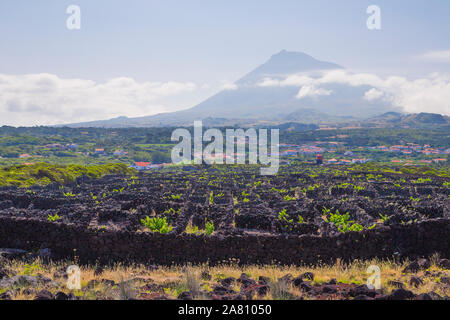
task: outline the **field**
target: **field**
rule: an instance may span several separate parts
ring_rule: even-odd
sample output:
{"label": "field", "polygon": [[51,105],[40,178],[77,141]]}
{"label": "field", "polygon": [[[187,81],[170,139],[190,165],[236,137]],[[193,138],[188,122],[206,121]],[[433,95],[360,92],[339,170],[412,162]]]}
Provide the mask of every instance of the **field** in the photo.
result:
{"label": "field", "polygon": [[[81,167],[66,167],[71,174],[71,181],[63,174],[54,179],[50,174],[58,175],[55,167],[34,168],[35,172],[48,182],[59,178],[59,182],[72,181],[68,184],[51,183],[45,186],[34,186],[27,189],[4,186],[1,191],[1,216],[24,217],[47,221],[53,216],[58,224],[76,224],[84,227],[139,232],[148,232],[142,221],[148,217],[155,221],[164,220],[170,233],[203,233],[208,222],[216,233],[227,235],[256,233],[276,235],[281,234],[299,235],[303,234],[326,235],[374,229],[378,226],[407,225],[433,219],[448,219],[450,190],[448,169],[391,167],[383,167],[371,165],[344,167],[284,166],[277,176],[259,176],[257,167],[189,167],[169,169],[136,175],[109,175],[101,178],[101,166],[92,175],[89,168],[83,171]],[[119,165],[109,172],[132,173]],[[77,178],[73,178],[75,169],[79,170]]]}
{"label": "field", "polygon": [[[177,128],[118,128],[114,129],[94,128],[84,128],[12,127],[2,126],[0,130],[0,166],[7,166],[43,162],[59,165],[77,164],[82,165],[101,165],[111,163],[121,163],[130,165],[137,161],[158,163],[171,163],[170,151],[176,143],[171,141],[171,132]],[[325,161],[334,158],[340,159],[365,158],[379,163],[399,160],[417,163],[421,161],[431,161],[437,158],[448,160],[448,154],[444,151],[449,148],[448,143],[447,131],[438,128],[434,129],[391,129],[383,128],[316,130],[287,127],[280,129],[280,144],[303,144],[322,148]],[[402,145],[408,148],[401,150],[414,152],[403,153],[398,150],[393,152],[385,152],[370,148],[378,146],[395,146]],[[315,159],[315,153],[301,153],[294,157],[289,157],[289,161],[310,161]],[[346,156],[346,151],[352,154]],[[427,144],[433,148],[425,147]],[[192,127],[187,129],[193,131]]]}
{"label": "field", "polygon": [[[12,259],[4,263],[6,282],[0,282],[0,290],[7,291],[13,274],[18,275],[32,271],[52,277],[56,269],[65,266],[60,262],[43,263],[43,259],[54,261],[77,261],[89,275],[97,268],[108,270],[108,278],[94,277],[85,281],[96,280],[75,293],[81,298],[114,298],[125,289],[117,277],[122,274],[125,279],[146,276],[133,285],[133,297],[145,299],[182,298],[211,299],[291,298],[322,299],[386,298],[395,293],[393,286],[411,289],[415,297],[423,293],[445,298],[448,294],[448,276],[449,200],[450,191],[448,167],[383,166],[372,164],[346,166],[318,166],[305,164],[282,166],[277,176],[260,176],[258,166],[185,166],[138,173],[121,165],[97,166],[55,166],[38,164],[4,169],[4,175],[12,179],[0,189],[0,242],[2,247],[24,249],[21,260]],[[363,269],[374,263],[384,267],[383,271],[393,283],[376,292],[362,290],[368,277]],[[193,272],[194,282],[200,286],[201,274],[206,270],[211,270],[198,292],[187,287],[186,278]],[[8,293],[11,298],[28,298],[40,292],[34,290]],[[37,181],[26,188],[10,185],[22,180],[19,186],[30,179]],[[300,278],[304,272],[312,272],[317,276],[313,279]],[[404,269],[411,261],[419,266],[405,273]],[[102,289],[93,290],[93,284],[101,283]],[[103,286],[112,278],[115,286]],[[251,273],[251,278],[240,277],[241,273]],[[434,262],[419,260],[432,257]],[[231,277],[230,284],[221,281]],[[421,286],[409,284],[417,280]],[[35,283],[38,288],[47,288]]]}

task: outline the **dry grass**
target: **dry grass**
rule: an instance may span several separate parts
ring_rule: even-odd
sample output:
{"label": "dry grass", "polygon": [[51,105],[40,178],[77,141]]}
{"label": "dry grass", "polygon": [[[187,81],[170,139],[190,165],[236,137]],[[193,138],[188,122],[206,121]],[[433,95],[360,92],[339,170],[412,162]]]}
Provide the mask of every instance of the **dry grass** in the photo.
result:
{"label": "dry grass", "polygon": [[[164,293],[170,297],[175,298],[183,291],[190,291],[199,293],[201,288],[210,292],[218,280],[230,277],[238,278],[242,273],[248,274],[251,278],[256,279],[261,276],[271,279],[272,294],[268,294],[264,299],[282,299],[288,292],[298,296],[302,294],[299,290],[280,283],[278,279],[288,274],[296,277],[305,272],[314,272],[314,279],[313,284],[319,284],[327,282],[333,279],[343,283],[366,284],[369,276],[366,271],[370,265],[377,265],[381,270],[382,291],[388,293],[397,288],[389,282],[393,280],[401,281],[407,289],[417,294],[433,291],[440,295],[449,295],[448,287],[440,282],[440,277],[432,275],[441,272],[442,276],[449,276],[448,270],[443,270],[437,266],[438,257],[433,257],[431,267],[427,270],[430,275],[426,276],[426,271],[421,271],[415,274],[403,274],[402,271],[408,263],[407,261],[401,263],[388,260],[353,261],[350,265],[338,262],[333,265],[301,266],[262,265],[240,266],[234,263],[226,263],[216,266],[210,266],[206,265],[161,267],[155,270],[151,270],[141,265],[129,265],[117,264],[111,267],[106,267],[100,275],[95,274],[96,266],[81,266],[81,290],[70,291],[66,286],[66,280],[62,278],[54,278],[55,271],[62,270],[75,263],[69,261],[45,264],[38,260],[28,265],[21,261],[10,261],[6,263],[5,267],[17,274],[27,273],[33,275],[41,274],[58,282],[58,287],[52,288],[52,292],[60,291],[67,294],[71,292],[84,299],[120,299],[135,298],[137,289],[147,283],[154,283],[164,288]],[[137,278],[141,280],[134,282],[112,287],[100,282],[103,279],[108,279],[118,283]],[[22,289],[13,295],[13,299],[24,300],[35,298],[33,294],[27,294]],[[417,288],[408,284],[411,276],[420,276],[425,283]],[[200,279],[203,272],[211,274],[212,280]],[[88,289],[88,284],[93,280],[97,282]],[[235,284],[234,289],[239,292],[239,285]],[[200,294],[196,297],[202,299],[206,297]]]}

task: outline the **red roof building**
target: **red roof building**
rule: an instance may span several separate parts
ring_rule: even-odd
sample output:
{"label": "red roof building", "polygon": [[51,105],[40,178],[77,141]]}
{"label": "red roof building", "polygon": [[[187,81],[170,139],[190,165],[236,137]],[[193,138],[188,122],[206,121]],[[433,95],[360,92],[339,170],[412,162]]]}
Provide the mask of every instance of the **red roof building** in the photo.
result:
{"label": "red roof building", "polygon": [[135,166],[140,167],[146,167],[150,165],[152,163],[148,162],[135,162]]}

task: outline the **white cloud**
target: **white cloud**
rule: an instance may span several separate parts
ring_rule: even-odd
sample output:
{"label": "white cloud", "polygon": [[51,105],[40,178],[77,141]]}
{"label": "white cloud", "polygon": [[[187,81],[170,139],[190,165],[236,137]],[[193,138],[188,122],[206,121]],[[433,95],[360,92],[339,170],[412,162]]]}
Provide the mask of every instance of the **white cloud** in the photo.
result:
{"label": "white cloud", "polygon": [[222,81],[220,88],[222,90],[234,90],[238,89],[238,86],[234,83],[227,81]]}
{"label": "white cloud", "polygon": [[314,86],[313,86],[306,85],[301,87],[297,95],[296,96],[297,99],[302,99],[302,98],[318,96],[326,95],[330,95],[332,92],[332,90],[327,90],[319,88],[317,88]]}
{"label": "white cloud", "polygon": [[51,74],[8,75],[0,74],[0,104],[1,124],[18,125],[40,125],[106,119],[123,115],[132,116],[141,116],[168,111],[160,104],[161,99],[196,90],[196,84],[189,82],[138,82],[131,78],[124,77],[111,79],[102,83],[81,79],[64,79]]}
{"label": "white cloud", "polygon": [[418,56],[419,59],[431,62],[450,62],[450,50],[444,50],[440,51],[431,51],[424,54]]}
{"label": "white cloud", "polygon": [[379,99],[382,97],[383,97],[383,92],[374,88],[373,88],[365,92],[364,99],[371,101]]}
{"label": "white cloud", "polygon": [[361,86],[368,86],[373,87],[365,93],[364,98],[370,100],[382,98],[396,106],[402,107],[405,112],[429,112],[450,115],[450,78],[444,75],[434,74],[424,78],[412,80],[397,76],[392,76],[385,78],[380,77],[374,74],[366,73],[355,73],[345,70],[333,70],[326,71],[319,75],[312,76],[305,74],[299,74],[291,75],[282,80],[266,78],[256,85],[263,87],[278,86],[298,86],[300,91],[297,95],[297,98],[308,95],[332,94],[320,86],[335,84],[342,84],[356,87]]}

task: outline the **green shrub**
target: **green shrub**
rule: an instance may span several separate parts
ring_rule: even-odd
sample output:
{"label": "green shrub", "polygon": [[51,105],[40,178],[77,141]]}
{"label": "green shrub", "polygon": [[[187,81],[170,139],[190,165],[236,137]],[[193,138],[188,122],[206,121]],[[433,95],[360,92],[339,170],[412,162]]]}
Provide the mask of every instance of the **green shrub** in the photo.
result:
{"label": "green shrub", "polygon": [[214,223],[211,220],[210,222],[206,222],[205,227],[205,234],[209,236],[210,235],[215,231]]}
{"label": "green shrub", "polygon": [[129,168],[124,164],[116,164],[94,165],[87,166],[77,165],[54,165],[46,163],[38,163],[31,165],[17,165],[0,168],[0,186],[29,187],[36,184],[45,186],[54,182],[61,184],[69,184],[75,182],[77,177],[85,175],[94,179],[103,177],[104,175],[113,174],[131,174],[135,172],[134,170]]}
{"label": "green shrub", "polygon": [[209,236],[210,235],[215,231],[214,223],[212,221],[208,221],[205,225],[205,229],[201,229],[197,226],[194,226],[190,224],[187,226],[185,232],[188,234],[194,234],[198,235],[205,234]]}
{"label": "green shrub", "polygon": [[287,195],[282,198],[286,201],[291,201],[295,200],[295,197],[294,197]]}
{"label": "green shrub", "polygon": [[351,231],[360,231],[365,230],[363,226],[351,220],[349,220],[349,214],[348,212],[344,214],[340,214],[339,210],[336,210],[335,213],[331,213],[329,218],[329,222],[337,226],[339,231],[343,233]]}
{"label": "green shrub", "polygon": [[61,219],[61,218],[58,214],[52,215],[49,214],[47,218],[48,221],[50,222],[54,222]]}
{"label": "green shrub", "polygon": [[279,220],[283,222],[287,222],[285,223],[292,224],[293,222],[293,220],[292,219],[288,219],[289,217],[287,213],[287,211],[288,210],[285,209],[281,210],[278,214],[278,220]]}
{"label": "green shrub", "polygon": [[166,218],[167,217],[161,218],[157,217],[153,218],[148,217],[147,215],[145,219],[141,219],[141,223],[152,232],[156,232],[164,234],[169,232],[174,228],[168,224]]}

